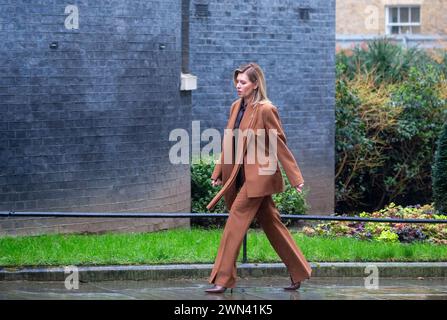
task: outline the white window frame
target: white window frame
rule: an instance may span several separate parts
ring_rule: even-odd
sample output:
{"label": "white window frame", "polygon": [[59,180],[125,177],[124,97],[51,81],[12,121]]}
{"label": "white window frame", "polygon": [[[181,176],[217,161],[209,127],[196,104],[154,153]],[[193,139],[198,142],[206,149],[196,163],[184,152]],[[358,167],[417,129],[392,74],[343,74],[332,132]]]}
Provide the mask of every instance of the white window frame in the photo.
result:
{"label": "white window frame", "polygon": [[[412,30],[411,26],[412,27],[417,27],[421,28],[422,13],[420,5],[390,5],[385,7],[385,26],[386,34],[389,35],[406,35],[402,33],[400,33],[400,27],[404,27],[406,26],[410,27],[410,30]],[[400,22],[400,9],[403,8],[408,8],[409,10],[409,22],[405,23]],[[398,18],[399,22],[395,23],[389,22],[390,14],[391,9],[395,9],[393,8],[398,8]],[[419,8],[419,22],[411,22],[411,8]],[[399,33],[397,34],[392,33],[391,30],[393,26],[399,27]],[[415,34],[412,32],[408,33],[411,34]]]}

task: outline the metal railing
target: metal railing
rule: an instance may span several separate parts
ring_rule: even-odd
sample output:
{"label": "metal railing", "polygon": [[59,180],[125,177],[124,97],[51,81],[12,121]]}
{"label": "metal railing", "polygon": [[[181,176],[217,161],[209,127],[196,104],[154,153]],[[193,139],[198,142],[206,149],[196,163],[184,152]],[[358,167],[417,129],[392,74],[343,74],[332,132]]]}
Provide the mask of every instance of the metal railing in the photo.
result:
{"label": "metal railing", "polygon": [[[98,217],[102,218],[106,217],[123,218],[197,218],[201,219],[206,218],[228,218],[229,214],[215,213],[158,213],[118,212],[117,213],[111,212],[26,212],[4,211],[0,211],[0,217],[72,217],[81,218]],[[405,223],[438,224],[447,224],[447,220],[443,219],[413,219],[391,218],[370,218],[354,216],[340,216],[302,215],[280,214],[281,219],[303,220],[334,221],[348,221],[371,222],[378,223],[382,222],[389,223]],[[247,234],[245,234],[243,242],[243,257],[242,262],[247,263]]]}

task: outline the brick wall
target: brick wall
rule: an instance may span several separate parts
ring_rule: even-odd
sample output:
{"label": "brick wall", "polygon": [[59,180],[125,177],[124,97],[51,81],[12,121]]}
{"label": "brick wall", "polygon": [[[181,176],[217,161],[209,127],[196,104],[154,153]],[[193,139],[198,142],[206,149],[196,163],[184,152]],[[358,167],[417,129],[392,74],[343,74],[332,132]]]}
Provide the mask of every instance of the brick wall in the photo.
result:
{"label": "brick wall", "polygon": [[[333,213],[334,203],[334,108],[335,84],[334,65],[335,39],[335,0],[299,1],[272,0],[223,2],[216,0],[191,0],[190,28],[191,50],[190,68],[191,73],[198,76],[198,90],[193,93],[193,120],[200,120],[201,128],[216,128],[223,132],[231,104],[237,97],[232,81],[232,71],[241,64],[252,61],[258,62],[265,71],[269,97],[278,108],[289,144],[296,158],[310,192],[308,202],[312,207],[309,213],[328,214]],[[305,20],[306,12],[302,8],[308,8],[309,20]]]}
{"label": "brick wall", "polygon": [[[385,7],[389,5],[419,5],[421,8],[421,35],[447,35],[447,20],[444,15],[447,9],[447,0],[408,0],[404,1],[398,0],[336,0],[336,33],[342,35],[385,35]],[[372,17],[375,22],[371,23]]]}
{"label": "brick wall", "polygon": [[[191,120],[200,120],[202,130],[211,127],[223,130],[231,102],[237,98],[231,80],[232,72],[236,66],[249,61],[256,61],[265,69],[270,98],[279,109],[289,145],[296,157],[310,190],[311,213],[329,214],[334,210],[334,82],[335,0],[268,1],[220,2],[216,0],[190,0],[189,49],[182,41],[182,17],[182,8],[188,8],[185,1],[131,0],[76,1],[79,12],[79,29],[66,29],[64,23],[69,13],[65,13],[66,2],[59,0],[50,2],[17,0],[0,3],[0,158],[0,211],[39,211],[190,212],[190,177],[188,165],[171,165],[168,159],[169,149],[173,143],[168,141],[169,133],[173,128],[183,128],[190,132]],[[188,224],[188,220],[158,219],[104,219],[6,218],[0,220],[0,234],[30,234],[62,232],[148,231]],[[185,68],[185,47],[189,52],[189,71],[198,77],[198,90],[192,93],[179,91],[180,71]]]}
{"label": "brick wall", "polygon": [[[64,23],[69,14],[64,12],[68,1],[29,1],[17,0],[0,3],[0,166],[0,210],[39,211],[190,212],[190,178],[188,165],[174,166],[169,163],[168,152],[172,143],[168,142],[169,132],[174,128],[189,129],[191,118],[191,94],[179,92],[181,64],[180,42],[181,6],[180,1],[161,1],[81,0],[74,2],[79,10],[79,29],[66,29]],[[0,219],[0,234],[88,231],[100,232],[107,230],[141,231],[189,224],[188,220],[112,219],[8,219]],[[49,48],[54,41],[58,46],[57,50]]]}

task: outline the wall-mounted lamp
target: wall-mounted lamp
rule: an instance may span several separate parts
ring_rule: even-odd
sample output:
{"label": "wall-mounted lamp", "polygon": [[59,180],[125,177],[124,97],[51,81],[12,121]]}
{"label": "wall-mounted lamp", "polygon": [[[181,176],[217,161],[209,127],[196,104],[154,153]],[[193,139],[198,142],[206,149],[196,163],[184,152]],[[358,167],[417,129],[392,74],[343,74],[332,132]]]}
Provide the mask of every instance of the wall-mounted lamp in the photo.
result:
{"label": "wall-mounted lamp", "polygon": [[52,49],[58,49],[58,42],[54,41],[55,42],[50,43],[49,48]]}

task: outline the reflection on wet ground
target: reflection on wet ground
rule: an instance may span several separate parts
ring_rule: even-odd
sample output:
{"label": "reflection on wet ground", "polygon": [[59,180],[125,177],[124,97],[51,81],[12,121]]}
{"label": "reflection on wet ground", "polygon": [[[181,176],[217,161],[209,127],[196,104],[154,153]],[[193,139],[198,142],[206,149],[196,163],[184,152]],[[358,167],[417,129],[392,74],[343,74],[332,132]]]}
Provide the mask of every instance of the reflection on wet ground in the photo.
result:
{"label": "reflection on wet ground", "polygon": [[412,299],[422,300],[429,299],[440,299],[447,300],[447,278],[385,278],[379,279],[378,288],[368,288],[364,278],[332,278],[316,277],[304,282],[299,290],[295,292],[284,291],[282,287],[288,285],[289,281],[288,277],[257,277],[255,278],[240,278],[233,293],[228,292],[218,295],[205,293],[204,290],[210,286],[206,278],[200,279],[177,279],[157,281],[152,280],[136,281],[111,281],[80,283],[78,289],[67,290],[63,281],[40,282],[36,281],[0,281],[0,299],[100,299],[138,299],[161,300],[298,300],[347,300],[358,299],[362,300],[379,299],[407,300]]}

